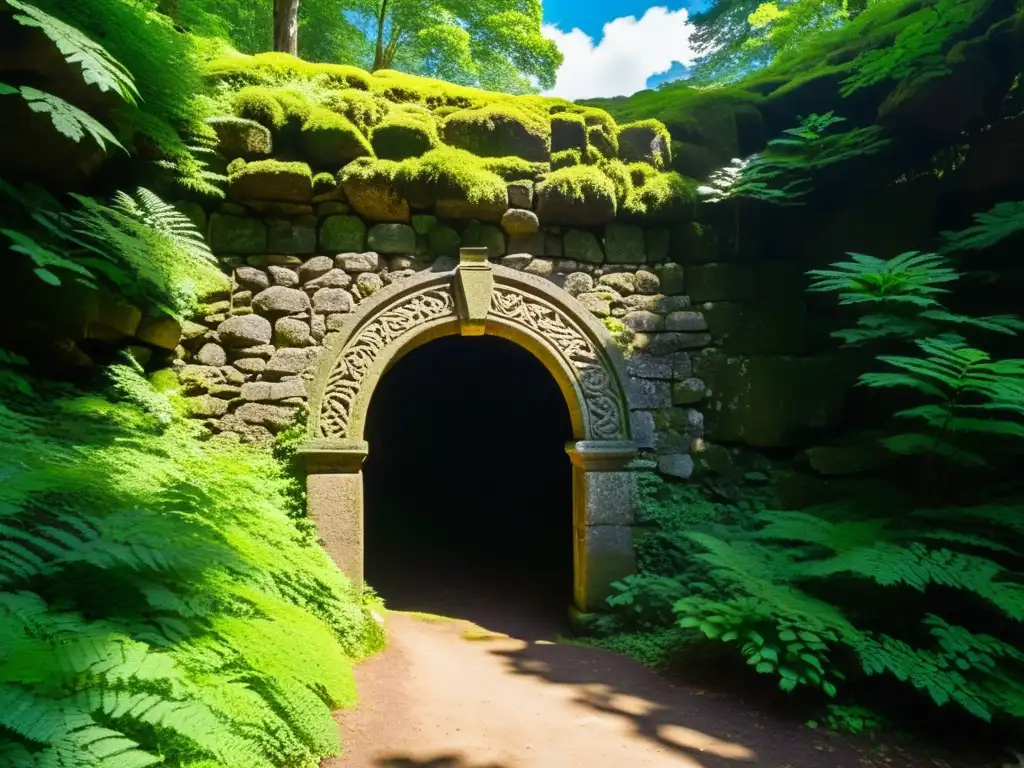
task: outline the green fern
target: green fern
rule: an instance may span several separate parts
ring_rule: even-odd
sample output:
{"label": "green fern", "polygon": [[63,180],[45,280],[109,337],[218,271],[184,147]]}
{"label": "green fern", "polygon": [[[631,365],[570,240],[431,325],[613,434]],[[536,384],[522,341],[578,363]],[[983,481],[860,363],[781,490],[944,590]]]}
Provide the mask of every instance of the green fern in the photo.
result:
{"label": "green fern", "polygon": [[988,249],[992,247],[1006,238],[1024,231],[1024,200],[1015,202],[1001,202],[988,211],[974,215],[975,224],[961,231],[942,231],[943,244],[941,250],[947,252]]}
{"label": "green fern", "polygon": [[192,256],[216,265],[217,262],[203,236],[197,229],[192,221],[173,206],[165,202],[153,192],[141,187],[136,190],[134,197],[120,191],[116,192],[113,201],[114,208],[153,229],[165,234]]}
{"label": "green fern", "polygon": [[115,93],[129,103],[133,103],[139,94],[131,74],[101,46],[77,29],[44,12],[36,6],[17,0],[5,0],[6,4],[15,10],[13,18],[21,25],[38,29],[53,42],[69,64],[81,66],[83,78],[87,84],[95,86],[101,91]]}
{"label": "green fern", "polygon": [[[108,129],[87,113],[57,96],[23,85],[18,91],[31,111],[49,115],[54,128],[63,135],[76,142],[81,141],[87,134],[105,151],[108,143],[126,151],[124,147]],[[14,89],[6,88],[0,89],[0,95],[13,93]]]}

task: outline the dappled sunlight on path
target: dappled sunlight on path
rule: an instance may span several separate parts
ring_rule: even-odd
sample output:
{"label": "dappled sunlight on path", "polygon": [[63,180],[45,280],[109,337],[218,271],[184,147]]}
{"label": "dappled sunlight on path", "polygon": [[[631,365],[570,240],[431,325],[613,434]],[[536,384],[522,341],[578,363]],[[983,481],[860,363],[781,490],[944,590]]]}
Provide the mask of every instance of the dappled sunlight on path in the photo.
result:
{"label": "dappled sunlight on path", "polygon": [[835,748],[826,738],[795,723],[776,720],[733,699],[675,683],[619,655],[599,649],[557,643],[528,631],[529,640],[518,639],[508,625],[499,633],[472,622],[423,614],[390,612],[388,618],[392,646],[357,669],[361,705],[337,715],[345,743],[345,756],[324,762],[324,768],[631,768],[738,768],[751,765],[779,768],[850,768],[898,763],[876,762],[859,751]]}

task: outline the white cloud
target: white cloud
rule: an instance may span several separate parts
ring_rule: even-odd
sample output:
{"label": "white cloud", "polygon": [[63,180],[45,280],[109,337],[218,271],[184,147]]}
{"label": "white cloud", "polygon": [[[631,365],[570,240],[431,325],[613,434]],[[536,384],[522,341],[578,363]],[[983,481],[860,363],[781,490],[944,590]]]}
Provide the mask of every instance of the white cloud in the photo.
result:
{"label": "white cloud", "polygon": [[644,89],[648,77],[667,71],[676,60],[687,66],[696,58],[690,41],[693,25],[689,23],[687,9],[670,11],[665,7],[650,7],[638,21],[634,16],[617,18],[605,24],[600,42],[595,45],[593,38],[576,27],[567,33],[552,25],[543,25],[543,35],[556,42],[564,57],[564,62],[558,72],[555,87],[547,94],[572,99],[628,95]]}

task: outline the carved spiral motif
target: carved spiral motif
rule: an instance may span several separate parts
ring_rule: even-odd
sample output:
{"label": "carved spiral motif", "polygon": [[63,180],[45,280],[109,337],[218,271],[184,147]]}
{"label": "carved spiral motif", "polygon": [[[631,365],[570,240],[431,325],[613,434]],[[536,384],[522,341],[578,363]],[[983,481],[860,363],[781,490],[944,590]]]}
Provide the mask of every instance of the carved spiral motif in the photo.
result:
{"label": "carved spiral motif", "polygon": [[[616,383],[604,360],[587,337],[562,312],[530,295],[505,286],[495,286],[491,295],[491,313],[524,327],[543,337],[562,357],[578,379],[589,417],[592,439],[607,440],[624,439],[627,434],[621,401],[617,395]],[[359,330],[342,351],[329,376],[323,397],[318,431],[320,437],[339,439],[347,437],[352,403],[360,391],[363,380],[384,349],[395,340],[423,323],[457,313],[450,286],[435,286],[406,297],[402,302],[386,309]]]}
{"label": "carved spiral motif", "polygon": [[431,288],[410,296],[401,303],[388,308],[359,330],[358,334],[349,342],[336,362],[327,382],[322,402],[318,436],[328,438],[343,438],[347,436],[351,404],[358,393],[363,379],[380,354],[391,342],[417,326],[434,319],[455,314],[455,304],[451,293],[447,286]]}

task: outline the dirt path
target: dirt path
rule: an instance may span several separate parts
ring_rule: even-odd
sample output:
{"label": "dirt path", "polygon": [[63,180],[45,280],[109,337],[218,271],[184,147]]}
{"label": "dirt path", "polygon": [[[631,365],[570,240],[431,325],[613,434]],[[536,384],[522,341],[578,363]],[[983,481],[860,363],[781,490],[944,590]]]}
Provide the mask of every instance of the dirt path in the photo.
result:
{"label": "dirt path", "polygon": [[345,743],[345,757],[324,761],[323,768],[572,768],[722,768],[755,765],[770,768],[850,768],[946,765],[854,748],[790,722],[782,722],[746,707],[742,702],[676,684],[619,655],[597,649],[553,643],[542,639],[520,640],[484,630],[469,621],[432,619],[421,614],[389,613],[390,648],[357,668],[361,706],[336,715]]}

